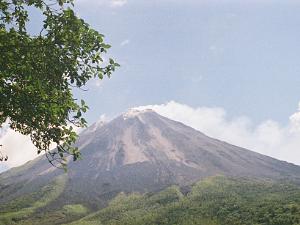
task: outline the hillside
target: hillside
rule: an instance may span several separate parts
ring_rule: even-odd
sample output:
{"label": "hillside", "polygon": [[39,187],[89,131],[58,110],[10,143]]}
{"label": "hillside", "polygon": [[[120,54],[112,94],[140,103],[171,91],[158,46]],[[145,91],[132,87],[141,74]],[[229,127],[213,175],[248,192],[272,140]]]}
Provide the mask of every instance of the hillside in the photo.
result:
{"label": "hillside", "polygon": [[76,145],[81,149],[83,159],[77,162],[70,162],[68,173],[53,167],[46,161],[44,157],[40,157],[20,167],[12,169],[0,175],[0,223],[5,224],[34,218],[39,215],[41,219],[45,214],[47,218],[55,217],[59,224],[77,219],[89,213],[105,208],[110,201],[121,193],[157,193],[173,185],[180,187],[188,187],[208,177],[221,175],[227,177],[247,179],[264,182],[287,183],[300,184],[300,167],[295,165],[253,152],[212,138],[181,123],[166,118],[150,110],[139,111],[130,110],[107,123],[96,123],[81,133]]}
{"label": "hillside", "polygon": [[148,193],[142,194],[136,193],[128,194],[120,193],[111,201],[107,207],[96,212],[90,212],[82,205],[67,205],[55,211],[49,212],[38,211],[27,217],[23,217],[22,221],[15,220],[16,223],[5,223],[9,224],[37,225],[42,224],[65,224],[66,221],[74,221],[66,224],[71,225],[183,225],[251,225],[255,224],[266,225],[295,225],[300,224],[300,187],[286,183],[268,182],[238,178],[228,178],[221,176],[208,178],[189,187],[181,188],[177,186],[171,186],[157,193]]}
{"label": "hillside", "polygon": [[212,177],[196,184],[192,186],[191,191],[183,194],[179,187],[175,186],[170,187],[156,194],[132,194],[130,195],[120,194],[110,203],[108,207],[69,225],[99,224],[104,225],[110,224],[119,225],[169,225],[236,225],[240,224],[247,225],[259,224],[278,225],[294,225],[300,223],[300,188],[292,185],[257,181],[242,179],[231,179],[223,177]]}

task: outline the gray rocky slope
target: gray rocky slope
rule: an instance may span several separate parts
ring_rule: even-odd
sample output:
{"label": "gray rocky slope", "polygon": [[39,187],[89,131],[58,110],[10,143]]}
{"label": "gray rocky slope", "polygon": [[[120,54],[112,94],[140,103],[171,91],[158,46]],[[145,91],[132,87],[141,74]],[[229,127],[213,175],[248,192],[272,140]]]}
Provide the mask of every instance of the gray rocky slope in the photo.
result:
{"label": "gray rocky slope", "polygon": [[[289,180],[300,184],[300,167],[292,164],[274,159],[224,142],[211,138],[200,132],[181,123],[170,120],[150,110],[140,111],[131,110],[106,124],[95,124],[81,133],[76,145],[80,147],[83,159],[76,162],[70,162],[67,177],[67,181],[64,192],[55,204],[74,203],[84,201],[97,208],[121,191],[128,192],[154,192],[173,184],[185,186],[206,177],[221,174],[231,176],[257,178],[255,179]],[[37,190],[53,181],[58,176],[64,174],[63,170],[56,169],[47,163],[44,157],[40,157],[18,168],[14,168],[0,175],[0,203],[2,203]]]}

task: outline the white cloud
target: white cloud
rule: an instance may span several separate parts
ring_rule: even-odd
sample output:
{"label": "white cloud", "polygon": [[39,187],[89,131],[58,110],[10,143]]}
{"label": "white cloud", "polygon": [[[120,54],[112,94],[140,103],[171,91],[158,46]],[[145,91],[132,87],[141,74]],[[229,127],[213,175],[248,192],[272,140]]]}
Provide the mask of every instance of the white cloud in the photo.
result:
{"label": "white cloud", "polygon": [[7,155],[9,158],[9,160],[5,162],[1,162],[2,166],[8,167],[8,168],[17,166],[22,164],[36,157],[37,155],[37,150],[33,144],[31,142],[30,137],[19,134],[10,129],[8,129],[5,133],[0,136],[0,142],[2,146],[0,150],[1,151],[3,155]]}
{"label": "white cloud", "polygon": [[120,7],[126,4],[127,2],[127,0],[111,0],[110,3],[111,6],[114,7]]}
{"label": "white cloud", "polygon": [[95,89],[99,90],[103,88],[105,81],[105,79],[93,78],[88,82],[87,88],[86,88],[87,90],[91,89]]}
{"label": "white cloud", "polygon": [[95,83],[96,88],[97,87],[99,87],[103,84],[102,83],[98,78]]}
{"label": "white cloud", "polygon": [[201,107],[195,108],[172,101],[165,104],[159,105],[150,105],[136,108],[150,108],[162,115],[174,120],[179,121],[196,129],[212,137],[264,154],[300,165],[300,104],[297,112],[290,116],[288,124],[282,125],[275,121],[271,120],[265,121],[255,126],[248,117],[238,117],[230,120],[226,115],[226,111],[222,108],[218,107]]}
{"label": "white cloud", "polygon": [[[29,136],[23,135],[8,128],[6,123],[0,130],[0,143],[2,146],[0,150],[3,156],[8,156],[8,161],[0,162],[1,167],[0,168],[0,172],[6,169],[22,165],[28,161],[29,161],[44,153],[37,154],[37,148],[33,145]],[[83,129],[79,127],[72,125],[73,129],[76,133],[80,133]],[[55,148],[56,144],[51,144],[50,149]]]}
{"label": "white cloud", "polygon": [[199,76],[193,76],[186,79],[190,79],[190,81],[191,81],[195,84],[202,82],[203,78],[203,76],[201,75],[197,75]]}
{"label": "white cloud", "polygon": [[[136,108],[143,109],[150,108],[162,115],[174,120],[179,121],[200,131],[212,137],[246,148],[283,160],[291,162],[300,165],[300,102],[297,112],[291,115],[288,124],[282,125],[273,120],[268,120],[256,125],[247,117],[242,116],[232,119],[228,118],[224,109],[219,107],[199,107],[195,108],[172,101],[165,104],[142,106]],[[9,156],[9,161],[5,162],[1,162],[0,172],[6,167],[12,167],[20,165],[36,157],[38,153],[28,137],[5,128],[0,131],[0,142],[3,146],[1,150],[3,153]],[[101,115],[101,120],[107,120],[105,116]]]}
{"label": "white cloud", "polygon": [[217,46],[215,45],[211,45],[210,47],[209,45],[209,50],[212,51],[213,51],[217,50]]}
{"label": "white cloud", "polygon": [[130,40],[128,39],[125,40],[120,43],[120,46],[124,46],[129,44],[130,42]]}
{"label": "white cloud", "polygon": [[114,8],[121,7],[128,3],[127,0],[95,0],[97,1],[91,0],[79,0],[76,2],[82,5],[85,4],[89,4],[89,5],[91,4],[101,6],[106,6]]}

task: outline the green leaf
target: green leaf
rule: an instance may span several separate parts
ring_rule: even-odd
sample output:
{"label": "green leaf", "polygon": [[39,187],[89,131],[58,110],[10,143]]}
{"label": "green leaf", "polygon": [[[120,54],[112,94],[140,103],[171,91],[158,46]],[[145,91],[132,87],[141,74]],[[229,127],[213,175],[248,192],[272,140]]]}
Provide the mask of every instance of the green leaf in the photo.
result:
{"label": "green leaf", "polygon": [[[62,0],[54,1],[55,5],[48,6],[45,1],[38,0],[12,1],[10,6],[6,1],[0,1],[0,85],[0,112],[4,114],[0,118],[1,125],[9,118],[11,128],[25,135],[29,135],[39,154],[44,151],[53,158],[57,156],[62,160],[67,155],[73,155],[72,149],[77,137],[68,124],[72,123],[76,126],[86,127],[87,123],[82,114],[86,112],[88,108],[83,99],[79,103],[74,99],[72,91],[75,87],[80,88],[92,78],[97,77],[102,80],[104,74],[110,76],[117,64],[113,59],[109,59],[109,65],[103,65],[102,60],[103,55],[110,46],[104,42],[104,36],[92,28],[82,19],[76,16],[72,8],[73,0]],[[35,7],[45,17],[40,21],[36,21],[40,26],[41,33],[36,37],[25,30],[31,15],[28,11],[30,7]],[[50,147],[53,142],[58,144],[57,152],[50,151]],[[60,142],[64,148],[59,148]],[[76,160],[78,155],[76,150]]]}

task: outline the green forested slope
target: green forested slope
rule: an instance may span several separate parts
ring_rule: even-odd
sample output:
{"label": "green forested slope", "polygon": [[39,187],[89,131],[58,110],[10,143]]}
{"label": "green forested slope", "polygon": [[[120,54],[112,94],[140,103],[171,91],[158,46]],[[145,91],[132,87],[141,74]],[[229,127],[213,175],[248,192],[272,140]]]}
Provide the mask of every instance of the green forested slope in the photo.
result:
{"label": "green forested slope", "polygon": [[[269,225],[285,225],[300,224],[300,187],[289,184],[257,181],[245,179],[229,178],[219,176],[209,178],[196,184],[191,187],[180,188],[176,186],[172,186],[158,193],[137,194],[139,193],[127,194],[122,193],[112,200],[107,207],[96,212],[93,212],[86,207],[87,203],[81,203],[70,205],[66,204],[59,209],[49,209],[45,206],[55,199],[61,191],[63,187],[63,180],[58,181],[51,186],[50,195],[34,196],[35,200],[28,196],[6,205],[6,210],[1,206],[0,224],[24,224],[28,225],[39,224],[100,225],[164,225],[162,224],[179,225],[256,225],[260,224]],[[57,189],[57,194],[52,193]]]}
{"label": "green forested slope", "polygon": [[272,225],[281,225],[300,224],[300,191],[299,187],[286,184],[278,184],[237,179],[231,179],[223,177],[214,177],[201,182],[193,186],[191,191],[185,195],[181,192],[179,188],[174,186],[156,194],[133,194],[129,195],[121,194],[114,199],[107,208],[86,217],[78,221],[72,223],[72,225],[86,225],[90,224],[113,225],[139,225],[143,224],[152,225],[156,224],[201,225],[253,225],[257,224]]}
{"label": "green forested slope", "polygon": [[53,201],[58,198],[63,191],[66,181],[66,175],[61,175],[56,178],[51,184],[44,187],[40,191],[25,195],[20,197],[6,204],[0,205],[0,225],[17,224],[22,222],[36,213],[37,210],[46,206]]}

